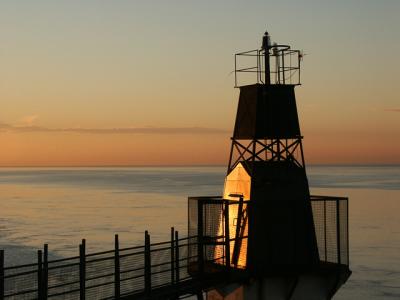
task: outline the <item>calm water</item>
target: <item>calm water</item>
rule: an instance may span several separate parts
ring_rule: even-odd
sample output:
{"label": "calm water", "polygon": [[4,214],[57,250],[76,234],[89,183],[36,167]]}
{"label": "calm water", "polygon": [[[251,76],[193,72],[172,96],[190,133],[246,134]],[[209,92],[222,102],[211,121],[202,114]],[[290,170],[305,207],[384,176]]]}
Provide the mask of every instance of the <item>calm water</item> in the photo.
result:
{"label": "calm water", "polygon": [[[187,196],[206,195],[219,195],[222,191],[225,167],[203,167],[151,168],[0,168],[0,248],[6,250],[6,264],[24,263],[34,259],[36,250],[42,247],[43,243],[49,243],[52,257],[76,255],[81,237],[87,239],[89,251],[97,251],[111,248],[113,244],[113,234],[119,233],[122,246],[143,244],[143,231],[149,229],[153,241],[168,239],[170,226],[174,226],[185,236],[187,228]],[[387,167],[312,166],[307,168],[312,193],[323,195],[350,196],[350,258],[353,275],[335,299],[400,299],[400,166]]]}

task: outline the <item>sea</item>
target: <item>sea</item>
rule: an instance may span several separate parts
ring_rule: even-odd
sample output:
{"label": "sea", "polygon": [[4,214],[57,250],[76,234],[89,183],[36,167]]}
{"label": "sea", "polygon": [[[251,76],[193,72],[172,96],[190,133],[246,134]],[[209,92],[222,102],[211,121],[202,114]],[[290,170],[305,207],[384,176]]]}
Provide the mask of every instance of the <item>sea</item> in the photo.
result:
{"label": "sea", "polygon": [[[43,248],[43,244],[48,243],[50,259],[77,255],[79,242],[85,237],[89,253],[112,249],[115,234],[119,235],[121,247],[143,245],[144,231],[149,230],[152,242],[168,240],[172,226],[183,236],[187,235],[187,196],[212,196],[221,195],[226,167],[117,167],[67,168],[0,168],[0,249],[5,249],[5,262],[7,266],[33,262],[37,256],[36,251]],[[400,299],[400,166],[369,166],[311,165],[306,168],[312,195],[349,196],[350,267],[353,273],[348,281],[336,295],[334,299]]]}

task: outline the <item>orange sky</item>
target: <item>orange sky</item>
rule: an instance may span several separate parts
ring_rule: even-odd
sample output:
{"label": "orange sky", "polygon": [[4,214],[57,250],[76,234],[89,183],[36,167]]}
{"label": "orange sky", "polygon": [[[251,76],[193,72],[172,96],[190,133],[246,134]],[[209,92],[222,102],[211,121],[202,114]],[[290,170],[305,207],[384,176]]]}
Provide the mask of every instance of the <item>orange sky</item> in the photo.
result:
{"label": "orange sky", "polygon": [[289,44],[306,52],[302,73],[303,85],[296,90],[307,163],[388,163],[400,163],[400,102],[396,87],[400,62],[399,18],[400,1],[339,1],[324,4],[310,0],[298,5],[297,1],[270,4],[266,1],[239,2],[234,5],[224,2],[205,1],[200,3],[172,1],[141,4],[128,2],[64,1],[56,5],[51,1],[39,1],[23,4],[11,1],[3,5],[0,15],[3,24],[0,28],[2,39],[0,81],[0,166],[167,165],[226,164],[239,91],[233,88],[233,53],[259,47],[262,34],[267,27],[274,41]]}

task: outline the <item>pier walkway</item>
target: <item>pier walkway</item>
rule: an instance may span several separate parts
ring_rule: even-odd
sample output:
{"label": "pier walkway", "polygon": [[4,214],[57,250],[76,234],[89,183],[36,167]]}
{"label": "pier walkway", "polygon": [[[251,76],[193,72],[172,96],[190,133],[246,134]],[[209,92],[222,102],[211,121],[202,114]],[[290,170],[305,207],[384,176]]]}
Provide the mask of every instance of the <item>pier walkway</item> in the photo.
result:
{"label": "pier walkway", "polygon": [[[118,235],[115,236],[115,246],[112,250],[94,253],[87,253],[85,239],[79,246],[79,256],[50,260],[48,258],[48,245],[37,252],[37,262],[30,264],[11,266],[4,266],[4,251],[0,249],[0,300],[21,299],[83,299],[175,299],[196,294],[201,300],[203,291],[231,283],[242,283],[250,278],[247,270],[231,262],[231,250],[233,243],[238,243],[238,237],[230,238],[228,222],[229,218],[224,218],[224,213],[228,213],[230,205],[237,205],[237,203],[213,197],[201,197],[197,198],[189,198],[189,236],[180,238],[177,231],[172,228],[170,241],[151,243],[149,233],[145,232],[144,245],[135,247],[120,248]],[[348,266],[348,213],[347,198],[312,196],[311,200],[319,254],[322,263],[340,266]],[[240,239],[247,239],[246,235]],[[221,228],[226,228],[221,233]]]}

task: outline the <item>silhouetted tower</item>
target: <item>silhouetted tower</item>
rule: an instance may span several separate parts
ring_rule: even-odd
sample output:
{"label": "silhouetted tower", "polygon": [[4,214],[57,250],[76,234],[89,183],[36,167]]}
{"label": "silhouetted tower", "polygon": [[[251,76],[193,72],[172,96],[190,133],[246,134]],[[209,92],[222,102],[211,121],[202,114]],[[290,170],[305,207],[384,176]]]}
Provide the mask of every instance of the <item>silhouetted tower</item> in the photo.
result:
{"label": "silhouetted tower", "polygon": [[[300,84],[300,70],[301,52],[286,45],[271,44],[267,31],[263,38],[261,50],[240,53],[236,55],[236,86],[241,90],[232,141],[224,198],[232,200],[242,194],[242,200],[250,200],[253,205],[239,208],[237,228],[238,235],[242,235],[248,232],[247,259],[247,267],[256,271],[276,266],[295,265],[307,266],[318,262],[318,253],[313,222],[308,184],[305,169],[301,134],[297,112],[294,88]],[[234,186],[238,181],[237,168],[243,168],[250,178],[248,190],[241,190],[242,185]],[[243,68],[238,67],[238,58],[255,58],[257,67]],[[241,85],[239,76],[244,73],[256,75],[256,84]],[[238,252],[245,252],[244,245],[234,245],[232,262],[239,260]],[[229,184],[230,174],[236,179],[233,185]]]}
{"label": "silhouetted tower", "polygon": [[217,286],[207,293],[210,299],[330,299],[350,275],[348,249],[348,199],[343,197],[321,196],[311,196],[306,173],[301,134],[296,104],[295,89],[300,83],[302,52],[287,45],[272,44],[268,32],[263,37],[261,49],[235,54],[235,85],[240,91],[227,172],[222,197],[189,197],[189,235],[197,238],[198,244],[190,249],[190,256],[196,257],[187,270],[202,279],[205,273],[212,273],[224,266],[228,273],[226,286]]}

